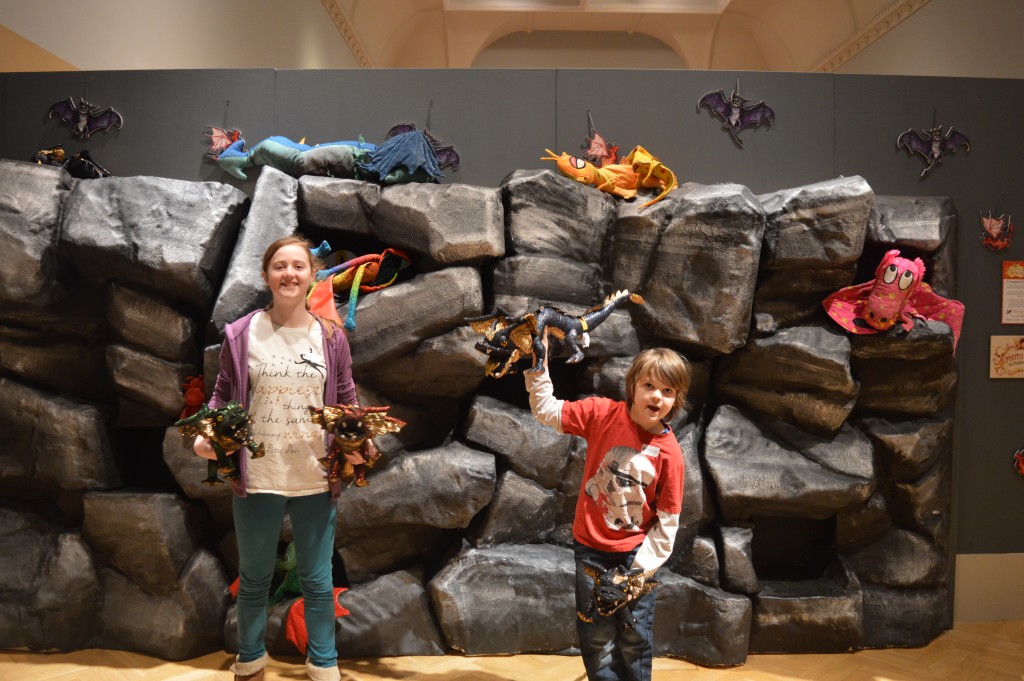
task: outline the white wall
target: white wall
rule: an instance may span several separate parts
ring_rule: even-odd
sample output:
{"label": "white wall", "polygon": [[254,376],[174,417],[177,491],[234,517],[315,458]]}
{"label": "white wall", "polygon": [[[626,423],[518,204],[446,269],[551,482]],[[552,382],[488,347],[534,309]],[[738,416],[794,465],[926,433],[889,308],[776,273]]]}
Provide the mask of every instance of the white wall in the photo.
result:
{"label": "white wall", "polygon": [[864,74],[1011,78],[1024,78],[1024,0],[932,0],[842,66],[838,73]]}
{"label": "white wall", "polygon": [[283,69],[352,68],[360,66],[341,37],[320,0],[110,0],[78,2],[67,0],[8,0],[0,3],[0,24],[83,70],[234,68],[269,67]]}

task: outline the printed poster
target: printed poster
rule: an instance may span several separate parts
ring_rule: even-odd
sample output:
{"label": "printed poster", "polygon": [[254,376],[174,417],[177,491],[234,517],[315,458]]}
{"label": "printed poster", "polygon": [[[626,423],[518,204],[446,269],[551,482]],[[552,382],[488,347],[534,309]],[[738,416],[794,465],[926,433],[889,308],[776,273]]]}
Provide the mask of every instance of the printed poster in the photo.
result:
{"label": "printed poster", "polygon": [[990,336],[990,378],[1024,378],[1024,336],[1000,336]]}
{"label": "printed poster", "polygon": [[1001,324],[1024,324],[1024,261],[1002,261],[1002,305]]}

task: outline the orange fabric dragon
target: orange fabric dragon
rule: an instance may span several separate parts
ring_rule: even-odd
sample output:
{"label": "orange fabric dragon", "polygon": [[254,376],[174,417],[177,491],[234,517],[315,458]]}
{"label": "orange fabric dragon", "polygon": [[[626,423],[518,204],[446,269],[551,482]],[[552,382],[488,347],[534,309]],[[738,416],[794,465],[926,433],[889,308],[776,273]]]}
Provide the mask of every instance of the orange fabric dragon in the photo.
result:
{"label": "orange fabric dragon", "polygon": [[661,188],[661,193],[653,199],[643,204],[640,208],[645,208],[661,200],[670,192],[679,187],[674,173],[643,147],[637,146],[625,157],[617,163],[607,164],[598,167],[592,163],[564,152],[559,156],[548,149],[544,150],[550,155],[540,160],[553,160],[562,174],[572,179],[625,199],[631,199],[635,197],[639,188]]}

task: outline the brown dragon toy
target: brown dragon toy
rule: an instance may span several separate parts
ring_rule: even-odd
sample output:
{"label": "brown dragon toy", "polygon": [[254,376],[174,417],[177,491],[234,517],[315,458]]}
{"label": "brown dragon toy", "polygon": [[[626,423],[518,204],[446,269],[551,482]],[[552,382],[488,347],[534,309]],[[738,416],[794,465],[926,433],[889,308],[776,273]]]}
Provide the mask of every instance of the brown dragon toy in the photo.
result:
{"label": "brown dragon toy", "polygon": [[[380,435],[399,432],[407,423],[387,415],[390,406],[376,407],[361,407],[357,405],[340,404],[321,408],[308,407],[313,422],[334,436],[327,455],[318,460],[328,473],[325,477],[329,482],[353,481],[356,486],[363,487],[369,484],[365,477],[367,468],[372,467],[379,456],[375,449],[372,457],[367,443],[370,438]],[[344,455],[359,451],[365,463],[354,464],[347,460]]]}

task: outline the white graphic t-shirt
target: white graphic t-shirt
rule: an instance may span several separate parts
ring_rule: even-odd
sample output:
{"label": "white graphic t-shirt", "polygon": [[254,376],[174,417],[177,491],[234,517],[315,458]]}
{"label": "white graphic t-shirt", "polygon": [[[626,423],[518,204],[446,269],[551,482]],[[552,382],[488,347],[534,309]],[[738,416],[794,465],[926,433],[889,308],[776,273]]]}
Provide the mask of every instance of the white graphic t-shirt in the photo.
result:
{"label": "white graphic t-shirt", "polygon": [[289,496],[300,496],[328,491],[325,472],[317,460],[325,455],[324,434],[320,427],[312,422],[307,406],[324,407],[323,396],[326,377],[320,326],[314,319],[308,327],[292,328],[274,326],[267,313],[258,313],[252,320],[249,331],[250,414],[253,419],[254,441],[264,443],[265,457],[247,460],[246,491],[273,493]]}

